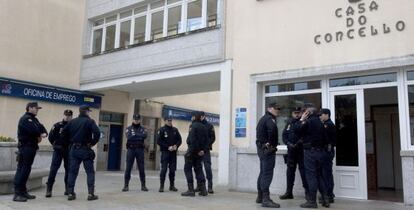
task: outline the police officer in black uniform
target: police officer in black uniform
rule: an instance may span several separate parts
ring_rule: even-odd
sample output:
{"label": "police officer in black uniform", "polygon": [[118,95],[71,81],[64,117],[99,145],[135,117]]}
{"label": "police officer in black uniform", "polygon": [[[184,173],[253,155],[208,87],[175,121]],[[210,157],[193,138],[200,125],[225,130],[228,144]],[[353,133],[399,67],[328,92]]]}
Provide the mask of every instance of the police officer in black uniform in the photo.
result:
{"label": "police officer in black uniform", "polygon": [[257,147],[257,151],[260,161],[260,171],[259,176],[257,182],[258,196],[255,203],[261,203],[263,207],[275,208],[279,208],[281,206],[270,199],[270,194],[269,190],[273,177],[277,147],[278,143],[278,130],[277,125],[276,118],[279,114],[280,108],[276,103],[271,103],[267,106],[267,110],[265,114],[259,121],[256,128],[256,132],[257,139],[256,143]]}
{"label": "police officer in black uniform", "polygon": [[296,107],[291,113],[291,118],[286,125],[283,131],[282,138],[283,136],[283,142],[287,145],[288,153],[285,157],[285,161],[287,165],[287,169],[286,173],[287,179],[287,186],[285,194],[278,197],[283,200],[286,199],[293,199],[293,193],[292,193],[295,180],[296,169],[298,165],[299,171],[301,176],[302,184],[307,193],[307,184],[305,176],[304,162],[303,151],[303,147],[301,138],[296,134],[295,128],[299,122],[301,115],[301,107]]}
{"label": "police officer in black uniform", "polygon": [[69,166],[69,148],[70,142],[65,140],[61,138],[61,133],[63,129],[72,118],[73,114],[72,110],[64,110],[64,117],[62,121],[55,123],[49,133],[49,141],[52,145],[54,150],[51,163],[49,177],[48,176],[46,197],[51,197],[52,195],[53,183],[54,185],[56,175],[61,165],[62,161],[64,162],[65,176],[64,174],[65,191],[64,195],[68,195],[67,185]]}
{"label": "police officer in black uniform", "polygon": [[202,167],[202,163],[205,153],[209,150],[208,131],[206,127],[202,124],[201,119],[201,112],[192,112],[192,122],[187,140],[188,149],[185,155],[185,161],[184,170],[187,181],[188,187],[188,191],[181,194],[185,196],[195,197],[194,182],[192,169],[194,169],[196,176],[197,183],[199,183],[200,189],[199,195],[204,196],[208,195],[205,184],[205,178],[204,173]]}
{"label": "police officer in black uniform", "polygon": [[98,142],[100,138],[100,131],[94,120],[90,118],[90,107],[86,105],[82,105],[79,109],[79,116],[68,123],[63,129],[61,134],[64,141],[70,141],[71,147],[69,154],[70,159],[69,164],[68,187],[68,200],[76,200],[76,195],[74,191],[75,185],[79,170],[80,164],[83,163],[87,176],[88,194],[87,201],[97,200],[99,198],[95,194],[95,176],[94,165],[95,153],[92,149]]}
{"label": "police officer in black uniform", "polygon": [[329,202],[326,198],[326,188],[325,183],[323,179],[322,168],[325,163],[325,156],[326,154],[325,147],[327,144],[325,136],[325,129],[322,122],[319,118],[319,114],[313,104],[308,104],[305,106],[306,110],[300,118],[300,122],[297,127],[298,135],[302,136],[303,140],[304,156],[305,174],[308,185],[308,193],[306,196],[306,203],[299,205],[303,208],[317,208],[316,198],[318,188],[322,196],[323,201],[322,205],[329,208]]}
{"label": "police officer in black uniform", "polygon": [[209,194],[213,194],[214,193],[213,188],[213,176],[212,169],[211,164],[212,166],[211,159],[211,155],[210,151],[212,150],[212,147],[216,139],[214,127],[212,124],[207,121],[205,114],[205,112],[201,112],[202,116],[202,121],[203,125],[205,125],[208,131],[209,150],[206,151],[203,159],[203,163],[208,183],[208,192]]}
{"label": "police officer in black uniform", "polygon": [[18,125],[18,152],[17,159],[18,161],[16,173],[14,179],[14,183],[15,193],[13,201],[20,202],[25,202],[29,199],[35,199],[36,197],[28,193],[26,185],[31,172],[31,168],[35,158],[36,152],[39,148],[37,143],[40,143],[42,139],[47,137],[47,132],[45,128],[39,121],[36,117],[40,108],[37,102],[29,102],[26,107],[26,112],[20,119]]}
{"label": "police officer in black uniform", "polygon": [[175,178],[175,173],[177,165],[177,151],[179,147],[180,147],[182,143],[182,139],[180,134],[177,128],[173,127],[172,122],[172,117],[165,117],[164,119],[165,125],[158,130],[157,135],[157,143],[160,147],[161,153],[161,160],[160,183],[160,187],[159,192],[164,192],[164,185],[166,177],[167,169],[168,167],[169,171],[169,175],[170,185],[169,190],[174,192],[178,191],[175,186],[174,182]]}
{"label": "police officer in black uniform", "polygon": [[328,144],[326,148],[327,152],[326,160],[326,164],[323,165],[323,176],[325,179],[326,186],[327,190],[327,196],[329,200],[330,204],[334,202],[334,198],[335,196],[333,192],[334,187],[333,168],[332,170],[333,164],[333,160],[335,156],[335,149],[337,140],[336,133],[336,127],[334,123],[332,121],[330,117],[331,117],[331,112],[330,110],[325,108],[326,109],[321,109],[321,114],[320,118],[324,125],[326,138],[327,138]]}
{"label": "police officer in black uniform", "polygon": [[121,191],[125,192],[129,190],[129,183],[131,176],[131,171],[136,158],[139,171],[141,184],[141,191],[148,191],[146,184],[145,178],[144,153],[145,146],[144,141],[147,137],[147,132],[145,128],[141,124],[141,115],[137,114],[133,116],[133,122],[131,126],[127,127],[126,132],[127,141],[126,148],[127,146],[126,168],[124,178],[124,187]]}

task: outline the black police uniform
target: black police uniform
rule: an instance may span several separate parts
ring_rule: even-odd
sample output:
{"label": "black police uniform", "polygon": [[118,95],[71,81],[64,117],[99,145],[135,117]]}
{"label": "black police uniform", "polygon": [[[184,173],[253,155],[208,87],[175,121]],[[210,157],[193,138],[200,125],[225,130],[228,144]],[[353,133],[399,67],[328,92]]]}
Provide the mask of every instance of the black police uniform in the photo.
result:
{"label": "black police uniform", "polygon": [[205,176],[202,167],[203,156],[199,156],[198,153],[201,151],[207,152],[209,149],[208,132],[207,127],[203,125],[201,121],[193,121],[190,127],[189,134],[187,140],[188,147],[187,151],[185,155],[185,159],[184,170],[187,181],[188,187],[188,191],[182,194],[184,196],[194,196],[194,182],[192,169],[194,168],[195,173],[197,182],[200,187],[200,195],[207,195],[205,184]]}
{"label": "black police uniform", "polygon": [[27,112],[20,118],[18,125],[18,161],[16,173],[14,179],[15,196],[21,196],[25,198],[35,198],[27,193],[27,189],[26,185],[29,177],[36,153],[39,148],[38,146],[39,138],[41,138],[41,134],[45,133],[47,134],[45,127],[40,123],[34,114]]}
{"label": "black police uniform", "polygon": [[[68,177],[69,167],[69,150],[70,142],[64,140],[61,136],[62,129],[67,125],[67,121],[61,120],[63,121],[55,123],[50,131],[49,136],[49,141],[53,146],[54,151],[53,154],[47,184],[47,192],[51,193],[55,179],[57,173],[61,165],[62,161],[64,162],[65,175],[64,176],[65,190],[65,194],[67,194]],[[51,197],[50,193],[47,197]]]}
{"label": "black police uniform", "polygon": [[172,126],[164,125],[166,126],[161,127],[157,133],[157,143],[160,147],[161,153],[161,160],[160,183],[161,185],[160,190],[164,187],[165,179],[166,179],[167,167],[169,170],[170,190],[173,190],[175,187],[174,183],[175,177],[175,173],[177,165],[177,151],[168,151],[168,147],[176,145],[178,149],[182,143],[182,139],[178,129]]}
{"label": "black police uniform", "polygon": [[335,156],[335,150],[337,138],[336,135],[336,127],[334,123],[333,123],[331,119],[328,120],[324,122],[325,133],[328,143],[327,149],[326,164],[323,165],[324,176],[326,184],[327,195],[331,203],[332,203],[335,196],[333,192],[334,188],[334,184],[333,169],[332,170],[333,164],[333,160]]}
{"label": "black police uniform", "polygon": [[126,148],[127,146],[126,168],[124,178],[124,191],[128,190],[129,183],[131,176],[131,172],[135,159],[138,166],[140,179],[141,183],[141,187],[143,191],[146,191],[145,171],[144,160],[145,162],[144,156],[144,152],[145,146],[144,141],[147,137],[147,133],[145,128],[140,125],[142,124],[132,124],[131,126],[127,127],[126,132],[127,141]]}
{"label": "black police uniform", "polygon": [[296,169],[298,166],[303,186],[306,192],[308,188],[307,183],[305,176],[304,160],[303,153],[303,148],[302,141],[295,131],[295,127],[297,127],[297,123],[299,123],[299,119],[291,118],[286,125],[284,129],[282,134],[283,142],[287,145],[288,153],[285,158],[286,158],[287,169],[286,173],[287,179],[287,186],[285,195],[280,197],[283,199],[293,198],[292,193],[295,179]]}
{"label": "black police uniform", "polygon": [[69,140],[72,145],[69,154],[70,159],[69,162],[68,189],[69,196],[69,200],[72,200],[76,198],[74,192],[75,184],[79,171],[80,164],[83,162],[84,167],[87,175],[87,183],[89,196],[88,197],[88,201],[92,195],[94,198],[95,182],[95,174],[94,165],[95,153],[92,149],[93,146],[97,144],[100,138],[100,131],[95,121],[85,114],[81,113],[78,117],[72,120],[63,128],[62,133],[62,137],[65,141]]}
{"label": "black police uniform", "polygon": [[[297,128],[298,135],[302,136],[303,139],[304,157],[305,174],[308,186],[308,194],[306,195],[307,203],[300,205],[303,207],[317,207],[316,200],[317,190],[319,190],[324,200],[326,197],[326,187],[325,182],[323,176],[323,172],[322,168],[325,163],[326,152],[325,148],[327,144],[325,136],[325,129],[323,124],[319,118],[318,114],[311,114],[307,120],[299,122]],[[324,203],[324,206],[329,205],[329,201],[328,203]]]}
{"label": "black police uniform", "polygon": [[[276,154],[278,142],[278,129],[276,121],[276,117],[269,112],[266,113],[259,121],[256,128],[256,137],[257,153],[260,160],[260,172],[258,177],[257,184],[258,196],[256,201],[257,203],[270,202],[274,202],[270,200],[269,189],[273,178],[275,163]],[[270,146],[266,146],[267,143]]]}
{"label": "black police uniform", "polygon": [[211,164],[212,166],[211,159],[211,155],[210,151],[212,150],[212,146],[214,143],[216,139],[215,133],[214,126],[205,119],[202,122],[206,127],[208,131],[208,138],[209,146],[209,150],[205,151],[205,154],[203,159],[203,163],[208,183],[208,187],[209,193],[213,193],[212,187],[213,185],[213,176],[212,169]]}

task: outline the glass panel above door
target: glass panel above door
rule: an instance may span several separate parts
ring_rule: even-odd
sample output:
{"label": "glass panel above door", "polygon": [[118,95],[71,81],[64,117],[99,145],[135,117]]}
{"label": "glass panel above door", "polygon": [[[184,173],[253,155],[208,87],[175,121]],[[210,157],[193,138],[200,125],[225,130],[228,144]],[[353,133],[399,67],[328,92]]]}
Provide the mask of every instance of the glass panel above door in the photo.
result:
{"label": "glass panel above door", "polygon": [[330,87],[352,86],[359,85],[373,84],[380,83],[397,82],[397,74],[395,73],[388,73],[386,74],[371,75],[365,76],[348,77],[344,78],[332,79],[329,81]]}
{"label": "glass panel above door", "polygon": [[307,82],[303,82],[291,83],[283,84],[269,85],[265,87],[265,93],[273,93],[284,92],[299,91],[303,90],[320,89],[321,87],[321,81],[311,81]]}

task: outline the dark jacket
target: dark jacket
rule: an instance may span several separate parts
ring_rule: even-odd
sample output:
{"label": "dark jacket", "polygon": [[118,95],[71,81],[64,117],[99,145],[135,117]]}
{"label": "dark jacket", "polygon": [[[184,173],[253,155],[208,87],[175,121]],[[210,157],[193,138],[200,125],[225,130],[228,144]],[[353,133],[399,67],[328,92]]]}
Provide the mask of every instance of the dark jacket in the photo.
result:
{"label": "dark jacket", "polygon": [[126,131],[127,143],[127,148],[131,147],[129,146],[144,148],[145,146],[144,141],[147,137],[147,133],[146,129],[139,124],[138,125],[132,124],[131,126],[127,127]]}
{"label": "dark jacket", "polygon": [[55,147],[53,148],[60,148],[58,147],[64,148],[68,148],[70,144],[70,142],[69,141],[65,141],[62,137],[61,139],[61,133],[63,129],[67,124],[69,122],[61,120],[63,121],[59,122],[58,122],[54,124],[49,133],[49,134],[48,138],[50,143]]}
{"label": "dark jacket", "polygon": [[70,121],[63,129],[61,134],[64,141],[68,141],[71,143],[77,144],[86,145],[91,147],[97,144],[100,138],[100,132],[99,128],[93,119],[86,115],[80,114],[78,117]]}
{"label": "dark jacket", "polygon": [[192,154],[196,154],[201,151],[205,151],[205,152],[209,150],[208,130],[207,129],[201,122],[202,121],[193,121],[190,127],[189,135],[188,136],[187,140],[188,148],[187,153]]}
{"label": "dark jacket", "polygon": [[295,127],[296,129],[298,122],[299,124],[299,119],[297,119],[291,118],[287,123],[283,131],[282,136],[284,144],[288,145],[289,146],[298,144],[299,140],[300,139],[298,135],[295,131]]}
{"label": "dark jacket", "polygon": [[303,144],[305,149],[312,147],[322,148],[326,146],[327,145],[325,133],[325,129],[323,124],[319,118],[317,114],[311,114],[308,119],[299,123],[298,124],[296,130],[297,134],[301,136],[303,140]]}
{"label": "dark jacket", "polygon": [[202,121],[203,125],[205,125],[208,131],[209,148],[211,151],[212,149],[212,147],[216,139],[215,133],[214,126],[205,119]]}
{"label": "dark jacket", "polygon": [[46,133],[47,135],[47,132],[45,128],[38,120],[35,115],[32,114],[28,112],[26,112],[20,119],[18,125],[18,138],[19,146],[29,146],[38,149],[38,141],[41,135],[41,134]]}
{"label": "dark jacket", "polygon": [[331,119],[330,119],[325,122],[324,123],[325,130],[327,141],[330,145],[335,146],[336,146],[337,141],[336,128],[335,124],[333,123]]}
{"label": "dark jacket", "polygon": [[168,148],[168,147],[176,145],[178,149],[178,147],[182,144],[182,138],[177,128],[170,126],[165,125],[158,130],[157,135],[157,143],[160,147],[160,150],[163,151],[169,151]]}
{"label": "dark jacket", "polygon": [[259,146],[261,146],[267,143],[268,143],[272,146],[277,146],[278,144],[278,128],[276,122],[276,117],[271,114],[270,112],[266,112],[266,113],[259,121],[256,128],[256,135],[257,139],[256,144]]}

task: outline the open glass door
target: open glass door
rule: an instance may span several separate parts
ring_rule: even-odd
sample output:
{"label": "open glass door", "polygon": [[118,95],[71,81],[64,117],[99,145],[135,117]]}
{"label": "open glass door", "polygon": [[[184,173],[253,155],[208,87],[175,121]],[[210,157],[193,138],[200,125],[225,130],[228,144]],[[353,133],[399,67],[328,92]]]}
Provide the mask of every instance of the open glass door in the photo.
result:
{"label": "open glass door", "polygon": [[364,108],[364,103],[363,90],[354,90],[350,91],[334,91],[330,93],[330,105],[332,113],[332,120],[336,123],[338,139],[336,150],[336,158],[334,161],[335,166],[334,170],[335,182],[335,191],[336,196],[361,199],[367,199],[367,188],[366,165],[365,125]]}

